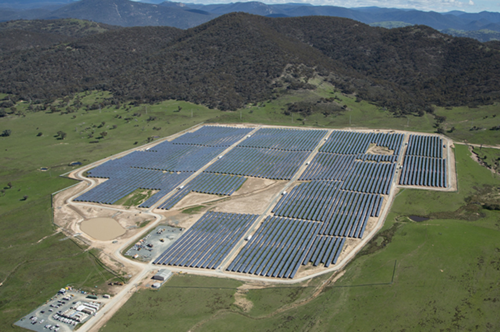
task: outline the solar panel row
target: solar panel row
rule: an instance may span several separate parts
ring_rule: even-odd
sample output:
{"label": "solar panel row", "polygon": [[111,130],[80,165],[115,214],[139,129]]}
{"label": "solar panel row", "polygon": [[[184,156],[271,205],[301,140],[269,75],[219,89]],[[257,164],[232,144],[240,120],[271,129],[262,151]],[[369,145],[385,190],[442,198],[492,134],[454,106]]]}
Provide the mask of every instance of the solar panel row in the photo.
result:
{"label": "solar panel row", "polygon": [[159,256],[153,263],[166,265],[212,269],[216,269],[227,255],[258,217],[259,215],[222,213],[214,212],[207,212],[186,232],[170,247]]}
{"label": "solar panel row", "polygon": [[355,154],[366,153],[371,144],[375,144],[378,146],[386,147],[394,151],[394,155],[399,155],[404,137],[404,134],[388,133],[366,133],[346,131],[333,131],[325,144],[321,147],[319,151],[323,152],[343,154]]}
{"label": "solar panel row", "polygon": [[259,130],[250,137],[241,142],[238,146],[243,147],[265,148],[292,151],[312,151],[326,134],[327,130],[302,130],[278,128],[265,128]]}
{"label": "solar panel row", "polygon": [[177,138],[172,141],[173,144],[187,144],[191,145],[214,146],[221,146],[228,147],[235,143],[255,129],[253,128],[244,128],[220,126],[203,126],[203,127],[193,132],[187,133]]}
{"label": "solar panel row", "polygon": [[197,171],[215,158],[227,148],[223,147],[208,147],[192,145],[176,145],[170,143],[170,148],[166,148],[159,152],[147,152],[139,151],[131,153],[129,159],[129,167],[163,170],[168,171]]}
{"label": "solar panel row", "polygon": [[314,266],[318,266],[320,263],[324,264],[324,267],[328,267],[332,264],[336,264],[338,258],[341,253],[345,243],[346,238],[342,237],[334,237],[318,235],[315,239],[313,244],[302,264],[307,265],[310,261]]}
{"label": "solar panel row", "polygon": [[396,168],[396,164],[392,163],[358,162],[355,162],[354,167],[352,168],[348,178],[343,182],[342,189],[370,193],[374,193],[388,195]]}
{"label": "solar panel row", "polygon": [[339,191],[339,193],[335,198],[330,207],[325,221],[319,233],[327,235],[343,236],[347,237],[362,238],[368,221],[369,217],[378,217],[379,215],[383,200],[383,197],[379,195],[360,193],[345,191]]}
{"label": "solar panel row", "polygon": [[273,217],[267,217],[252,238],[243,248],[225,270],[235,272],[246,273],[268,277],[289,278],[293,278],[297,272],[305,256],[309,250],[316,236],[319,223],[293,219],[289,219]]}
{"label": "solar panel row", "polygon": [[[192,172],[183,172],[179,174],[175,173],[164,173],[160,171],[129,168],[118,168],[112,178],[76,198],[75,201],[93,202],[107,204],[113,204],[123,197],[138,189],[159,190],[163,194],[172,190],[190,176]],[[159,193],[151,197],[151,201],[159,199],[161,194]]]}
{"label": "solar panel row", "polygon": [[429,135],[410,135],[406,152],[406,155],[421,156],[438,158],[442,158],[443,145],[443,141],[439,136]]}
{"label": "solar panel row", "polygon": [[309,151],[289,151],[269,149],[254,148],[236,147],[230,151],[223,157],[206,169],[206,172],[227,174],[265,178],[281,180],[289,180],[298,170],[310,153]]}
{"label": "solar panel row", "polygon": [[224,195],[229,196],[233,194],[238,188],[242,186],[246,179],[245,177],[218,174],[202,173],[193,180],[189,182],[186,186],[173,195],[157,208],[162,209],[169,210],[190,192],[195,192],[218,195]]}
{"label": "solar panel row", "polygon": [[339,193],[339,187],[340,183],[328,181],[312,181],[314,182],[300,184],[292,189],[288,194],[284,195],[273,209],[272,211],[276,216],[280,216],[294,218],[318,221],[325,221],[327,216],[328,210],[332,202]]}
{"label": "solar panel row", "polygon": [[404,160],[403,167],[400,179],[399,184],[404,185],[426,186],[435,187],[447,187],[446,164],[446,159],[422,157],[418,156],[406,156]]}
{"label": "solar panel row", "polygon": [[298,180],[306,181],[309,180],[342,180],[347,176],[354,165],[354,162],[357,156],[351,155],[344,155],[318,152]]}
{"label": "solar panel row", "polygon": [[355,158],[362,161],[368,161],[385,162],[396,163],[398,158],[398,155],[387,155],[367,154],[360,154]]}

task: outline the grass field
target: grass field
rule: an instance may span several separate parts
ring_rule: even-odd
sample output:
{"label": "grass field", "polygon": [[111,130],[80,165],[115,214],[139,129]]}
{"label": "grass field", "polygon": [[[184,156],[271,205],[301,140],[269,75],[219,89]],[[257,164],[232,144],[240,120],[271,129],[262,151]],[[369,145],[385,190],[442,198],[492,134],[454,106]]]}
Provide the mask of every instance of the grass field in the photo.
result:
{"label": "grass field", "polygon": [[[161,328],[171,324],[181,331],[191,330],[197,324],[195,331],[440,331],[465,331],[469,330],[496,331],[500,328],[498,313],[500,309],[500,289],[497,284],[500,279],[500,252],[499,245],[500,231],[499,212],[481,210],[481,217],[471,222],[462,218],[440,219],[432,217],[435,213],[453,213],[467,203],[467,197],[474,195],[485,187],[500,185],[500,179],[491,177],[490,172],[473,161],[466,146],[457,146],[456,151],[459,179],[459,193],[447,193],[406,189],[399,194],[383,228],[357,258],[347,266],[345,275],[336,282],[335,287],[328,287],[316,298],[305,304],[294,307],[293,303],[309,296],[310,290],[302,288],[268,288],[249,291],[246,297],[253,302],[253,308],[246,314],[227,301],[207,319],[206,309],[182,312],[178,318],[157,316],[156,310],[137,309],[147,298],[151,301],[169,301],[163,308],[178,308],[192,303],[194,309],[197,294],[176,297],[179,290],[168,288],[186,277],[176,277],[154,296],[152,291],[140,291],[117,313],[102,331],[109,332],[140,329],[147,319],[151,328]],[[413,214],[432,216],[430,220],[423,222],[412,222],[406,217]],[[207,288],[200,298],[201,303],[216,294],[220,291]],[[386,283],[391,280],[395,260],[397,266],[393,285],[366,285],[376,283]],[[198,286],[218,279],[197,277]],[[291,308],[282,312],[275,311],[284,306]],[[181,327],[178,322],[192,322]],[[228,290],[228,294],[234,294],[237,290]],[[188,291],[199,292],[197,288]],[[220,279],[221,284],[227,281]]]}
{"label": "grass field", "polygon": [[[127,105],[105,107],[87,110],[87,106],[101,104],[108,95],[99,91],[80,95],[81,106],[72,109],[76,112],[65,114],[70,103],[59,101],[54,104],[58,112],[28,112],[29,103],[21,102],[16,105],[17,113],[0,119],[0,131],[11,130],[10,137],[0,137],[2,148],[0,156],[0,249],[0,283],[0,331],[21,330],[11,324],[53,295],[60,287],[69,284],[85,288],[103,287],[114,275],[105,271],[95,258],[60,233],[53,235],[57,228],[52,224],[51,193],[76,183],[58,176],[72,169],[68,164],[74,160],[86,164],[145,143],[156,136],[164,137],[202,122],[220,122],[227,123],[246,122],[293,126],[389,128],[433,132],[435,120],[432,115],[426,114],[422,117],[395,118],[389,113],[363,101],[357,102],[351,97],[334,92],[332,87],[324,83],[319,84],[317,91],[298,92],[234,112],[223,112],[184,102],[167,101],[152,105],[131,106]],[[405,257],[404,251],[399,255],[394,244],[403,232],[419,234],[425,231],[452,224],[467,232],[473,238],[481,236],[479,229],[495,237],[497,230],[494,220],[497,212],[489,211],[460,210],[466,197],[477,195],[473,186],[482,190],[481,195],[488,195],[489,189],[483,185],[496,183],[490,172],[474,163],[460,146],[456,148],[465,159],[457,164],[461,176],[458,195],[406,190],[399,195],[386,226],[389,230],[403,213],[434,216],[460,217],[457,221],[433,219],[425,224],[436,223],[431,228],[420,224],[398,222],[393,242],[373,254],[359,258],[349,267],[350,273],[340,281],[345,284],[361,282],[366,279],[386,281],[395,257]],[[287,116],[282,112],[288,103],[305,100],[314,100],[335,95],[347,106],[349,111],[334,115],[315,114],[299,120],[300,114]],[[460,124],[468,115],[468,109],[458,109],[456,114],[449,110],[437,109],[435,113],[448,117],[443,124],[448,129],[455,125],[455,130],[447,135],[459,139],[463,137],[474,143],[498,144],[498,131],[479,130],[471,134],[468,127]],[[307,295],[307,290],[296,296],[294,290],[272,295],[273,300],[263,306],[269,292],[263,295],[257,289],[247,294],[256,304],[247,317],[263,315]],[[346,315],[342,308],[354,305],[359,295],[349,296],[351,290],[335,301],[322,303],[332,310]],[[478,121],[498,126],[494,105],[471,110],[478,113]],[[250,326],[273,326],[284,331],[288,325],[282,322],[283,314],[264,320],[248,319]],[[462,251],[457,251],[452,258],[470,262],[479,257],[479,249],[466,242],[463,250],[471,250],[470,257],[462,257]],[[242,314],[228,314],[202,327],[216,329]],[[213,312],[209,310],[200,315],[194,308],[190,312],[195,318],[186,318],[184,325],[178,325],[181,330]],[[486,263],[494,260],[489,240],[481,241]],[[408,258],[414,273],[424,273],[424,265]],[[407,242],[408,247],[420,245],[421,237]],[[229,300],[224,300],[221,305],[236,310]],[[342,299],[348,300],[340,308],[336,303]],[[458,244],[448,239],[445,245],[454,246]],[[320,315],[319,309],[317,318],[324,322],[329,320]],[[483,287],[486,279],[481,277],[478,287]],[[463,270],[457,270],[454,278],[458,279]],[[211,279],[201,278],[206,282],[218,282]],[[41,172],[40,167],[47,167],[49,171]],[[297,310],[306,310],[312,303]],[[64,132],[64,140],[57,132]],[[400,265],[398,276],[404,271]],[[485,301],[482,305],[497,303]],[[440,235],[436,241],[446,238]],[[368,305],[364,312],[368,315]],[[380,292],[388,291],[382,287]]]}

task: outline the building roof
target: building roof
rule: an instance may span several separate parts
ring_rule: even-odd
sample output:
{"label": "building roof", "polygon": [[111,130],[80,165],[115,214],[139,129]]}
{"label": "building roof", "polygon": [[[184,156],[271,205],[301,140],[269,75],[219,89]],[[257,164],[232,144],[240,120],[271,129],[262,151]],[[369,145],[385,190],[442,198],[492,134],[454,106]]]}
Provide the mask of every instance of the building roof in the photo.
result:
{"label": "building roof", "polygon": [[162,277],[163,279],[167,279],[173,273],[169,270],[167,269],[160,269],[155,275],[155,277]]}

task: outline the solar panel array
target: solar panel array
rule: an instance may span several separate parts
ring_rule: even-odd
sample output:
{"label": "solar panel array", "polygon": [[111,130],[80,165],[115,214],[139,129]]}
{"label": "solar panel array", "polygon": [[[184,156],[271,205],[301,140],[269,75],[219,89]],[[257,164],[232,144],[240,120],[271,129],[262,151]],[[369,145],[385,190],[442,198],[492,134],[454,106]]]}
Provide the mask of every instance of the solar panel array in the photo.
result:
{"label": "solar panel array", "polygon": [[256,220],[259,215],[207,212],[186,232],[170,247],[157,258],[153,263],[166,265],[212,269],[216,269],[222,262],[225,257],[234,247],[239,240]]}
{"label": "solar panel array", "polygon": [[266,219],[256,232],[226,269],[228,271],[253,274],[267,277],[290,278],[294,277],[306,255],[310,249],[316,236],[319,223],[293,219],[289,219],[274,217],[267,217]]}
{"label": "solar panel array", "polygon": [[321,152],[325,152],[343,154],[354,154],[365,153],[371,144],[375,144],[378,146],[386,147],[394,151],[394,155],[399,155],[402,142],[404,138],[404,134],[378,133],[366,133],[346,131],[333,131],[325,144],[320,149]]}
{"label": "solar panel array", "polygon": [[345,236],[358,238],[362,237],[369,217],[378,217],[383,198],[379,195],[340,190],[341,183],[326,181],[315,181],[313,182],[301,184],[293,188],[291,192],[283,197],[273,209],[272,212],[277,216],[302,219],[323,222],[322,226],[317,233],[339,236]]}
{"label": "solar panel array", "polygon": [[423,135],[410,135],[403,164],[403,167],[399,181],[399,185],[407,185],[437,187],[447,188],[447,166],[446,159],[443,158],[443,142],[441,138],[437,136]]}
{"label": "solar panel array", "polygon": [[302,263],[304,265],[310,262],[315,266],[318,266],[321,262],[325,268],[332,264],[336,264],[338,258],[341,253],[347,238],[326,236],[318,235],[315,239],[306,257]]}
{"label": "solar panel array", "polygon": [[311,151],[290,151],[271,149],[235,147],[215,163],[206,169],[206,172],[228,174],[282,180],[288,180],[292,178],[309,155]]}
{"label": "solar panel array", "polygon": [[[255,234],[228,267],[229,271],[270,277],[293,278],[300,266],[310,263],[315,266],[322,264],[326,267],[336,263],[347,238],[362,238],[370,217],[379,217],[384,199],[383,195],[389,195],[396,171],[396,167],[404,139],[404,134],[384,133],[365,133],[333,131],[299,179],[308,182],[299,184],[283,195],[272,211],[274,216],[268,217]],[[389,148],[391,155],[375,154],[366,154],[372,145]]]}
{"label": "solar panel array", "polygon": [[354,155],[344,155],[318,152],[310,164],[298,179],[303,181],[312,180],[342,180],[349,175],[352,168],[357,157]]}
{"label": "solar panel array", "polygon": [[202,173],[192,180],[186,186],[170,197],[157,208],[169,210],[183,198],[191,192],[230,196],[246,181],[246,177],[205,173]]}
{"label": "solar panel array", "polygon": [[138,189],[159,190],[159,192],[154,195],[145,203],[152,204],[158,200],[167,193],[172,190],[190,176],[193,173],[187,172],[183,172],[179,174],[175,173],[164,173],[160,171],[129,168],[118,168],[112,178],[108,180],[76,198],[75,201],[91,202],[107,204],[114,204],[123,197],[133,192]]}
{"label": "solar panel array", "polygon": [[193,132],[187,133],[179,137],[172,141],[173,144],[187,144],[191,145],[214,146],[221,146],[228,147],[235,143],[255,129],[253,128],[239,128],[235,127],[213,126],[203,126],[203,127]]}
{"label": "solar panel array", "polygon": [[312,151],[318,144],[322,138],[327,134],[327,130],[304,130],[275,128],[265,128],[259,130],[250,137],[237,145],[240,147],[247,147],[260,148],[277,149],[289,151]]}
{"label": "solar panel array", "polygon": [[409,137],[407,149],[405,155],[410,156],[420,156],[438,158],[443,158],[442,152],[443,140],[438,136],[432,135],[410,135]]}
{"label": "solar panel array", "polygon": [[349,175],[350,177],[343,182],[342,189],[360,192],[374,193],[388,195],[395,171],[396,164],[394,163],[356,162]]}
{"label": "solar panel array", "polygon": [[[235,143],[254,129],[248,128],[239,128],[219,126],[205,126],[194,132],[185,134],[171,142],[163,142],[145,151],[135,151],[121,158],[109,161],[89,171],[89,177],[108,178],[109,180],[99,185],[76,199],[78,201],[83,201],[109,204],[113,204],[121,198],[140,188],[159,190],[155,195],[139,206],[149,208],[190,176],[216,157],[230,145]],[[178,174],[170,174],[170,172],[181,172]]]}

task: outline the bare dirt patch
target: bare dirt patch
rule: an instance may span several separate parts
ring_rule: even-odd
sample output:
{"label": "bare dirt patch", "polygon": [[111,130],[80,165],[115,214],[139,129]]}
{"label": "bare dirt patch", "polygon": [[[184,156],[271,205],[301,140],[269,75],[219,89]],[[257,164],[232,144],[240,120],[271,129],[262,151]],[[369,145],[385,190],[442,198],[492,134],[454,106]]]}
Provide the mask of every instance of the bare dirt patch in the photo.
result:
{"label": "bare dirt patch", "polygon": [[86,220],[81,223],[80,227],[85,233],[98,240],[105,241],[112,240],[124,234],[126,231],[116,220],[109,218],[96,218],[92,219]]}
{"label": "bare dirt patch", "polygon": [[367,151],[366,150],[366,154],[388,155],[394,155],[394,150],[390,150],[389,148],[382,146],[378,146],[375,144],[371,144]]}
{"label": "bare dirt patch", "polygon": [[264,190],[252,194],[237,196],[227,201],[217,205],[218,206],[213,210],[217,212],[238,213],[260,214],[264,213],[268,205],[275,196],[283,189],[286,184],[286,181],[274,181],[275,183],[271,185]]}
{"label": "bare dirt patch", "polygon": [[273,180],[258,178],[248,178],[244,183],[240,189],[231,196],[235,197],[243,195],[252,194],[256,193],[257,191],[264,190],[270,187],[276,183],[277,181]]}
{"label": "bare dirt patch", "polygon": [[197,205],[216,200],[220,199],[221,197],[217,195],[205,194],[193,192],[191,192],[183,198],[176,204],[175,208],[178,209],[182,209],[190,206]]}
{"label": "bare dirt patch", "polygon": [[248,287],[244,287],[247,285],[243,284],[245,285],[240,286],[234,295],[235,299],[234,305],[238,306],[239,307],[244,311],[242,312],[248,312],[252,309],[253,305],[253,302],[247,299],[246,295],[248,291]]}

